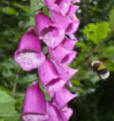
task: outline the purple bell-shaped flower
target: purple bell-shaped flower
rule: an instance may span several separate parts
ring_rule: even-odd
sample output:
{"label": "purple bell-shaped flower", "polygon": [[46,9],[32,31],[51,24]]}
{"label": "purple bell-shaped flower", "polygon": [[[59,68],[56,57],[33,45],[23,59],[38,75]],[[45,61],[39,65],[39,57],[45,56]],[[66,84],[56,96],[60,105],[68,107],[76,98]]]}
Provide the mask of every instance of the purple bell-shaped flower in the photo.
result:
{"label": "purple bell-shaped flower", "polygon": [[46,113],[47,112],[46,107],[46,103],[43,93],[39,87],[38,88],[38,84],[35,80],[35,82],[33,82],[32,86],[29,87],[26,91],[24,100],[23,109],[22,117],[24,121],[45,121],[48,117]]}
{"label": "purple bell-shaped flower", "polygon": [[54,61],[61,63],[65,65],[69,65],[75,58],[75,57],[77,54],[77,52],[70,50],[66,48],[65,48],[63,44],[60,44],[60,45],[53,49],[51,48],[48,49],[49,51],[50,56],[54,59],[52,60],[56,60]]}
{"label": "purple bell-shaped flower", "polygon": [[63,41],[65,34],[64,35],[64,30],[60,25],[53,23],[51,19],[47,16],[45,15],[41,12],[40,11],[37,15],[35,21],[36,19],[36,28],[39,35],[40,39],[42,39],[47,46],[51,48],[55,48],[57,46]]}
{"label": "purple bell-shaped flower", "polygon": [[49,9],[56,11],[64,15],[66,15],[66,13],[67,13],[69,8],[71,4],[71,0],[44,0],[45,2],[45,3]]}
{"label": "purple bell-shaped flower", "polygon": [[23,70],[29,71],[36,68],[41,64],[44,62],[45,58],[44,54],[42,52],[41,48],[40,41],[36,35],[32,27],[29,31],[30,32],[25,33],[22,37],[20,41],[19,46],[16,52],[15,53],[15,59],[17,63],[21,66]]}
{"label": "purple bell-shaped flower", "polygon": [[65,87],[61,88],[58,92],[57,91],[53,99],[54,103],[58,108],[59,109],[61,109],[65,107],[70,101],[76,97],[76,95],[69,92],[67,88]]}

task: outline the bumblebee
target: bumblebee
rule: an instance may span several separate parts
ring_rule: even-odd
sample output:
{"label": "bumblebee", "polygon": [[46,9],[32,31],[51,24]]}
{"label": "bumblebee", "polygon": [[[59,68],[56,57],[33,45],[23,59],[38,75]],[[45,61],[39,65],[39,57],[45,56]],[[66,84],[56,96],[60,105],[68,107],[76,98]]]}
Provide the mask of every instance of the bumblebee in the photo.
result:
{"label": "bumblebee", "polygon": [[95,61],[91,62],[91,67],[93,70],[93,71],[97,73],[101,80],[105,80],[109,78],[110,74],[110,73],[107,69],[103,62],[99,61]]}

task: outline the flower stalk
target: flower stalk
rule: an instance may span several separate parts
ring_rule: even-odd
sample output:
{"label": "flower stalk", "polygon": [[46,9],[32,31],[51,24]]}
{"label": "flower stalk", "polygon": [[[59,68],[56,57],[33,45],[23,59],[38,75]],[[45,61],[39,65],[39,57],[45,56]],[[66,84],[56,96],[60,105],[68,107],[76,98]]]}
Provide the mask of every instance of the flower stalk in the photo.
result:
{"label": "flower stalk", "polygon": [[[25,94],[25,96],[22,115],[22,119],[25,121],[69,121],[73,113],[72,109],[68,107],[68,103],[77,96],[75,95],[77,94],[72,94],[67,88],[67,86],[72,87],[70,80],[72,76],[76,74],[77,70],[76,69],[72,69],[69,65],[75,58],[77,54],[77,52],[73,50],[74,47],[77,42],[77,40],[74,35],[75,33],[78,29],[80,22],[76,16],[75,14],[79,7],[80,6],[74,5],[75,2],[79,2],[79,0],[44,0],[45,4],[48,8],[49,10],[50,16],[45,15],[40,9],[35,17],[35,28],[33,27],[30,28],[27,33],[23,34],[22,38],[20,40],[18,48],[15,53],[15,61],[20,65],[22,69],[26,71],[30,71],[34,69],[38,69],[38,71],[39,81],[34,81],[32,85],[28,88]],[[41,83],[49,95],[52,99],[52,101],[50,101],[46,100],[42,91],[39,87],[39,83]],[[41,44],[42,41],[44,44],[48,49],[48,57],[43,51]]]}

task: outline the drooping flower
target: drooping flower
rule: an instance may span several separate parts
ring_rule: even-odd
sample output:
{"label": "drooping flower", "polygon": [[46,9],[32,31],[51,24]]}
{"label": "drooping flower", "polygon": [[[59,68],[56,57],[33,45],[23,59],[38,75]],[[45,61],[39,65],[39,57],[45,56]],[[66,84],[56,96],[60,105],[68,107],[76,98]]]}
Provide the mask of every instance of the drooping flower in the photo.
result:
{"label": "drooping flower", "polygon": [[60,78],[56,79],[44,86],[46,90],[50,96],[52,99],[57,91],[58,91],[68,83],[68,81]]}
{"label": "drooping flower", "polygon": [[38,70],[38,74],[41,82],[45,88],[47,92],[48,92],[51,97],[53,97],[55,93],[67,84],[67,85],[71,87],[72,85],[70,81],[71,77],[78,71],[76,70],[71,68],[65,65],[63,65],[54,61],[55,60],[50,60],[47,58],[45,62],[41,65],[39,66]]}
{"label": "drooping flower", "polygon": [[45,121],[69,121],[70,118],[73,113],[72,109],[67,106],[63,107],[65,108],[59,109],[58,108],[55,104],[52,103],[54,102],[47,102],[47,109],[48,119]]}
{"label": "drooping flower", "polygon": [[74,76],[76,74],[77,70],[69,67],[69,66],[61,64],[62,63],[58,63],[53,60],[53,63],[57,71],[57,72],[59,75],[63,80],[67,80],[67,81],[71,79],[73,75]]}
{"label": "drooping flower", "polygon": [[45,15],[41,12],[40,11],[37,15],[35,21],[36,19],[36,28],[39,35],[40,39],[42,39],[47,46],[51,48],[55,48],[57,46],[63,41],[65,34],[64,35],[64,30],[60,25],[53,23],[51,19],[47,16]]}
{"label": "drooping flower", "polygon": [[47,113],[46,107],[46,103],[43,93],[39,87],[38,88],[38,84],[35,80],[35,82],[33,82],[32,86],[30,86],[27,90],[25,94],[23,109],[22,117],[24,121],[44,121],[48,118]]}
{"label": "drooping flower", "polygon": [[[38,68],[39,83],[41,82],[44,87],[52,100],[52,102],[45,101],[45,99],[43,93],[39,87],[37,82],[35,81],[27,90],[25,96],[23,110],[22,117],[24,121],[69,121],[71,116],[73,113],[72,109],[68,107],[68,105],[69,101],[70,101],[76,97],[76,95],[71,93],[66,87],[67,85],[71,87],[72,85],[70,81],[73,75],[74,76],[77,71],[76,69],[72,69],[69,65],[77,55],[77,52],[73,50],[74,47],[77,41],[75,37],[75,33],[78,29],[80,21],[78,19],[75,14],[79,7],[78,5],[74,5],[75,2],[79,2],[81,0],[44,0],[46,5],[49,9],[50,17],[46,16],[43,12],[39,11],[35,18],[37,36],[33,28],[23,35],[20,41],[19,47],[15,54],[15,59],[20,65],[24,70],[29,71],[33,69]],[[43,41],[46,45],[49,51],[48,52],[50,59],[45,55],[43,54],[42,49],[39,41]]]}
{"label": "drooping flower", "polygon": [[76,44],[78,42],[76,40],[72,40],[67,38],[65,38],[62,43],[61,43],[63,47],[69,50],[72,50]]}
{"label": "drooping flower", "polygon": [[54,80],[58,79],[58,75],[56,70],[52,62],[47,58],[46,58],[45,62],[41,65],[40,65],[38,69],[38,73],[40,80],[44,86],[45,85],[46,85]]}
{"label": "drooping flower", "polygon": [[47,109],[48,119],[45,121],[63,121],[59,111],[56,106],[51,103],[52,102],[47,102]]}
{"label": "drooping flower", "polygon": [[80,6],[76,5],[71,4],[68,11],[66,16],[69,17],[70,17],[71,20],[74,20],[76,17],[76,13],[79,8],[79,7]]}
{"label": "drooping flower", "polygon": [[30,32],[25,33],[22,37],[20,41],[19,46],[16,52],[15,53],[15,59],[17,63],[21,66],[23,70],[29,71],[36,68],[41,64],[44,62],[45,58],[44,54],[42,52],[40,42],[33,29],[32,27],[29,31]]}
{"label": "drooping flower", "polygon": [[65,87],[62,88],[58,91],[56,92],[54,97],[53,100],[54,104],[58,107],[58,109],[64,108],[69,102],[70,101],[76,97],[76,95],[69,92],[67,88]]}
{"label": "drooping flower", "polygon": [[53,22],[59,25],[66,30],[70,22],[70,20],[71,19],[67,18],[67,16],[65,16],[58,12],[53,10],[50,10],[50,16]]}
{"label": "drooping flower", "polygon": [[58,73],[56,68],[55,67],[55,66],[52,61],[47,58],[46,58],[45,62],[41,65],[39,66],[38,70],[38,74],[41,82],[46,89],[48,93],[49,93],[51,97],[53,97],[55,93],[56,92],[61,88],[67,83],[67,80],[62,79]]}
{"label": "drooping flower", "polygon": [[51,48],[48,49],[49,51],[50,56],[56,61],[63,64],[68,65],[73,61],[77,53],[76,52],[76,51],[69,50],[65,48],[64,47],[61,43],[60,45],[53,49]]}
{"label": "drooping flower", "polygon": [[76,41],[77,43],[77,40],[74,34],[75,33],[71,34],[68,35],[70,39]]}
{"label": "drooping flower", "polygon": [[77,3],[81,1],[79,0],[72,0],[73,3],[76,3],[77,1]]}
{"label": "drooping flower", "polygon": [[67,28],[66,33],[69,35],[75,33],[78,29],[80,22],[78,19],[76,19],[72,21]]}
{"label": "drooping flower", "polygon": [[75,10],[74,9],[73,7],[72,9],[68,14],[68,16],[64,16],[61,14],[57,12],[52,10],[50,11],[51,17],[51,18],[53,21],[54,22],[59,25],[63,27],[64,29],[65,27],[65,33],[69,35],[70,34],[71,34],[75,33],[78,29],[80,23],[79,19],[74,15],[76,14],[73,14]]}
{"label": "drooping flower", "polygon": [[67,106],[65,107],[60,111],[62,119],[64,120],[62,121],[69,121],[73,113],[73,110]]}
{"label": "drooping flower", "polygon": [[71,0],[44,0],[45,2],[45,3],[49,9],[54,10],[64,15],[68,12],[69,7],[71,3]]}

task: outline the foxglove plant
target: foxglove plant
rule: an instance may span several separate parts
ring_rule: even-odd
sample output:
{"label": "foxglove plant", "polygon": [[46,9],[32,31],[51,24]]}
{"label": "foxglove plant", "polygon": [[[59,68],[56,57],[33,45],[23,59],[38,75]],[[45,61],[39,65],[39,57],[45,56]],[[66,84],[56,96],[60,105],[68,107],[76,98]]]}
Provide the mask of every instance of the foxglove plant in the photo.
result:
{"label": "foxglove plant", "polygon": [[[25,121],[69,121],[71,116],[73,113],[72,109],[68,107],[68,103],[73,99],[77,96],[76,95],[71,93],[67,88],[67,86],[72,87],[70,80],[72,77],[77,71],[76,69],[72,69],[69,65],[77,55],[77,52],[73,50],[74,46],[76,45],[77,41],[74,34],[78,29],[80,21],[78,19],[75,14],[79,7],[80,6],[74,5],[75,2],[79,2],[79,0],[44,0],[44,1],[46,5],[49,9],[50,17],[45,15],[41,10],[38,13],[35,17],[35,21],[36,25],[35,28],[31,27],[28,32],[25,33],[22,37],[19,43],[19,46],[15,53],[15,61],[20,65],[22,69],[26,71],[30,71],[34,69],[38,69],[38,73],[39,79],[38,81],[34,81],[32,85],[27,89],[25,95],[22,115],[22,119]],[[39,83],[41,83],[49,95],[51,99],[51,101],[45,100],[45,98],[43,93],[39,86]],[[48,56],[43,53],[41,45],[41,40],[45,44],[48,49]]]}
{"label": "foxglove plant", "polygon": [[40,41],[36,35],[33,28],[30,28],[30,30],[22,36],[21,40],[20,41],[19,46],[16,52],[15,53],[15,59],[18,64],[20,64],[20,66],[21,66],[23,70],[29,71],[36,68],[41,64],[44,62],[45,58],[45,57],[41,49]]}
{"label": "foxglove plant", "polygon": [[39,12],[36,16],[35,18],[36,22],[36,29],[39,35],[39,38],[43,40],[45,44],[49,47],[54,48],[57,46],[63,41],[65,32],[64,33],[64,28],[63,28],[59,25],[54,23],[49,17],[45,15],[41,12]]}
{"label": "foxglove plant", "polygon": [[69,8],[69,10],[66,16],[63,15],[53,10],[50,10],[51,18],[53,21],[54,22],[64,28],[66,33],[68,34],[72,34],[76,32],[78,28],[79,24],[80,23],[78,19],[75,15],[76,14],[74,14],[77,9],[72,6]]}
{"label": "foxglove plant", "polygon": [[51,57],[56,61],[63,64],[68,65],[72,62],[75,57],[77,53],[74,51],[67,49],[66,48],[62,46],[62,44],[59,45],[59,46],[53,49],[51,48],[49,48],[49,52]]}
{"label": "foxglove plant", "polygon": [[69,7],[71,3],[71,0],[44,0],[45,2],[45,3],[49,9],[54,10],[64,15],[66,15],[66,14],[68,11]]}
{"label": "foxglove plant", "polygon": [[41,120],[43,121],[47,119],[48,117],[46,113],[46,103],[43,93],[39,87],[38,86],[37,82],[35,80],[34,82],[27,90],[25,96],[24,103],[22,116],[23,120],[28,121],[30,120],[33,121],[31,120],[36,121]]}

